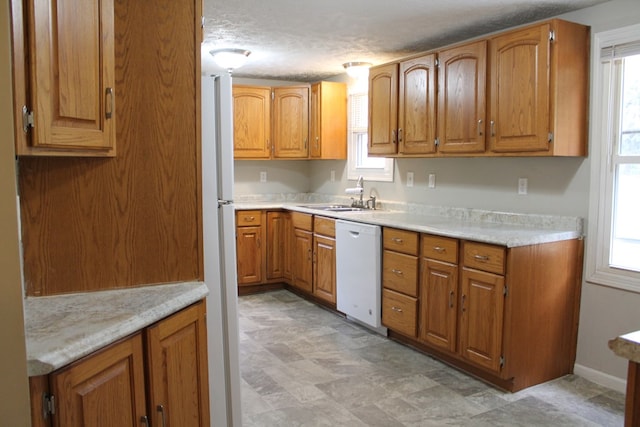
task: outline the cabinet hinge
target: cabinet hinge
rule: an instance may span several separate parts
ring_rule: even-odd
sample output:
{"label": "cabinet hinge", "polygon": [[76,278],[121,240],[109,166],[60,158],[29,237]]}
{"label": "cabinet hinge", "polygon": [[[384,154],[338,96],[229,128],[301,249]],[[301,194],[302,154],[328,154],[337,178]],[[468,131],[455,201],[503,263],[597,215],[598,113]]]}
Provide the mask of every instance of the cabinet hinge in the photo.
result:
{"label": "cabinet hinge", "polygon": [[549,33],[549,41],[554,42],[555,40],[555,32],[554,30],[550,30]]}
{"label": "cabinet hinge", "polygon": [[549,143],[553,142],[553,138],[554,136],[553,132],[549,132],[548,135],[548,141]]}
{"label": "cabinet hinge", "polygon": [[439,68],[440,67],[440,63],[439,59],[436,58],[435,61],[435,66]]}
{"label": "cabinet hinge", "polygon": [[23,131],[28,134],[29,129],[34,127],[34,119],[33,112],[28,110],[27,106],[23,106],[22,109],[23,127]]}
{"label": "cabinet hinge", "polygon": [[50,415],[55,415],[55,396],[50,394],[45,393],[44,395],[43,393],[43,415],[45,419]]}
{"label": "cabinet hinge", "polygon": [[499,360],[500,368],[503,368],[505,363],[505,359],[504,356],[501,356]]}
{"label": "cabinet hinge", "polygon": [[204,28],[205,26],[205,17],[203,16],[201,16],[201,28]]}
{"label": "cabinet hinge", "polygon": [[271,95],[272,100],[276,99],[275,98],[275,92],[273,91],[272,90]]}
{"label": "cabinet hinge", "polygon": [[508,296],[508,289],[507,285],[504,285],[503,290],[503,294],[505,297]]}
{"label": "cabinet hinge", "polygon": [[438,147],[440,143],[439,138],[436,138],[434,142],[434,144],[437,148]]}

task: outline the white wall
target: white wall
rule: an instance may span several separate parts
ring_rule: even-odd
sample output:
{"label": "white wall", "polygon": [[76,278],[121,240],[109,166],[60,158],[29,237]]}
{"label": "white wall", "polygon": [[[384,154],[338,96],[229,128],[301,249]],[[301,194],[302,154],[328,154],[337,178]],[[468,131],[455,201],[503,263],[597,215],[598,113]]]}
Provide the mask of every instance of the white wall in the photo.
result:
{"label": "white wall", "polygon": [[[309,192],[310,182],[308,170],[310,166],[308,162],[304,160],[236,160],[234,163],[234,195],[278,193],[304,193]],[[267,183],[260,183],[260,172],[267,172]]]}

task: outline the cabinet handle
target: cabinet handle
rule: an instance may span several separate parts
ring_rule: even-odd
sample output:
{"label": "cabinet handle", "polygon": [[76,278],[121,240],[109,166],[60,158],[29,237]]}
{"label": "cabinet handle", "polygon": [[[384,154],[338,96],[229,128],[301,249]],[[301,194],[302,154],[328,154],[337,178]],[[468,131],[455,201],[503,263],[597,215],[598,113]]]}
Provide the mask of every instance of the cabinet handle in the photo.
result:
{"label": "cabinet handle", "polygon": [[474,259],[475,259],[481,262],[485,262],[489,261],[489,256],[476,254],[475,256],[474,254]]}
{"label": "cabinet handle", "polygon": [[445,252],[445,248],[438,246],[434,246],[433,249],[435,251],[441,253]]}
{"label": "cabinet handle", "polygon": [[483,121],[484,120],[480,119],[478,121],[478,135],[481,136],[483,135],[482,129],[482,125]]}
{"label": "cabinet handle", "polygon": [[493,138],[495,135],[495,123],[492,119],[490,122],[490,133]]}
{"label": "cabinet handle", "polygon": [[315,146],[317,150],[319,147],[319,138],[320,137],[316,136],[315,141]]}
{"label": "cabinet handle", "polygon": [[140,423],[144,423],[145,426],[148,427],[150,426],[148,418],[146,415],[142,415],[140,419]]}
{"label": "cabinet handle", "polygon": [[255,217],[253,216],[249,217],[244,217],[244,220],[248,222],[251,222],[255,220]]}
{"label": "cabinet handle", "polygon": [[462,312],[466,312],[466,309],[464,305],[466,299],[466,295],[463,295],[461,301],[461,310]]}
{"label": "cabinet handle", "polygon": [[394,306],[391,307],[392,310],[397,312],[402,313],[403,311],[402,309]]}
{"label": "cabinet handle", "polygon": [[306,151],[307,147],[308,141],[306,137],[304,140],[304,148]]}
{"label": "cabinet handle", "polygon": [[449,307],[452,308],[453,308],[454,291],[450,291],[449,300]]}
{"label": "cabinet handle", "polygon": [[394,269],[390,270],[395,274],[398,275],[403,275],[403,271],[401,270]]}
{"label": "cabinet handle", "polygon": [[403,239],[399,238],[393,238],[392,241],[396,243],[401,244],[403,243]]}
{"label": "cabinet handle", "polygon": [[105,96],[106,108],[105,115],[106,119],[111,119],[113,114],[114,104],[114,93],[113,88],[109,87],[107,88],[106,89],[106,98]]}
{"label": "cabinet handle", "polygon": [[392,130],[392,143],[395,144],[396,142],[396,130]]}
{"label": "cabinet handle", "polygon": [[256,242],[257,248],[260,248],[261,247],[261,243],[260,238],[257,238]]}
{"label": "cabinet handle", "polygon": [[162,421],[162,427],[166,427],[166,423],[164,407],[163,405],[158,405],[156,409],[157,409],[158,412],[160,412]]}
{"label": "cabinet handle", "polygon": [[401,142],[402,140],[402,128],[399,128],[398,131],[398,142]]}
{"label": "cabinet handle", "polygon": [[308,249],[308,260],[311,261],[312,259],[312,253],[311,249]]}

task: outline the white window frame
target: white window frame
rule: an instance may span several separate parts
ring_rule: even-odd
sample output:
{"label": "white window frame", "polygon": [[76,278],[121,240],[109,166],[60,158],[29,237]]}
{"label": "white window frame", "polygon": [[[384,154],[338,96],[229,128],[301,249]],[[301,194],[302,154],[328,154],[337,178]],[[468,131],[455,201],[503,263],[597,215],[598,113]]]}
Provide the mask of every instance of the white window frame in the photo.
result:
{"label": "white window frame", "polygon": [[368,88],[364,88],[358,84],[358,87],[350,88],[348,98],[348,128],[347,179],[352,180],[357,180],[361,175],[367,181],[393,182],[394,178],[394,158],[385,158],[384,168],[363,168],[358,166],[357,161],[357,153],[356,140],[353,135],[355,131],[352,126],[351,119],[351,102],[352,96],[368,96],[367,92]]}
{"label": "white window frame", "polygon": [[589,237],[587,241],[587,249],[586,280],[589,282],[633,292],[640,293],[640,273],[610,266],[609,258],[611,241],[611,229],[613,181],[611,167],[609,163],[613,147],[611,132],[612,119],[609,115],[609,84],[611,77],[608,69],[601,62],[601,50],[603,46],[611,46],[640,40],[640,24],[595,34],[593,46],[592,79],[593,85],[591,142],[592,140],[589,216]]}

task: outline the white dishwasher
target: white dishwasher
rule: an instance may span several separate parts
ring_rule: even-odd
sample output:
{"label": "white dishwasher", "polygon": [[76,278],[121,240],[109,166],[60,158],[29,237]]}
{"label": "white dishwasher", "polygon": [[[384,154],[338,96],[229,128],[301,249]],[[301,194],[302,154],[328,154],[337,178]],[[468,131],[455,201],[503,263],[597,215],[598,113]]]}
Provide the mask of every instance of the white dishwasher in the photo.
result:
{"label": "white dishwasher", "polygon": [[386,335],[386,329],[381,326],[381,230],[379,226],[341,220],[336,220],[336,287],[337,309],[351,318],[370,326],[379,333]]}

